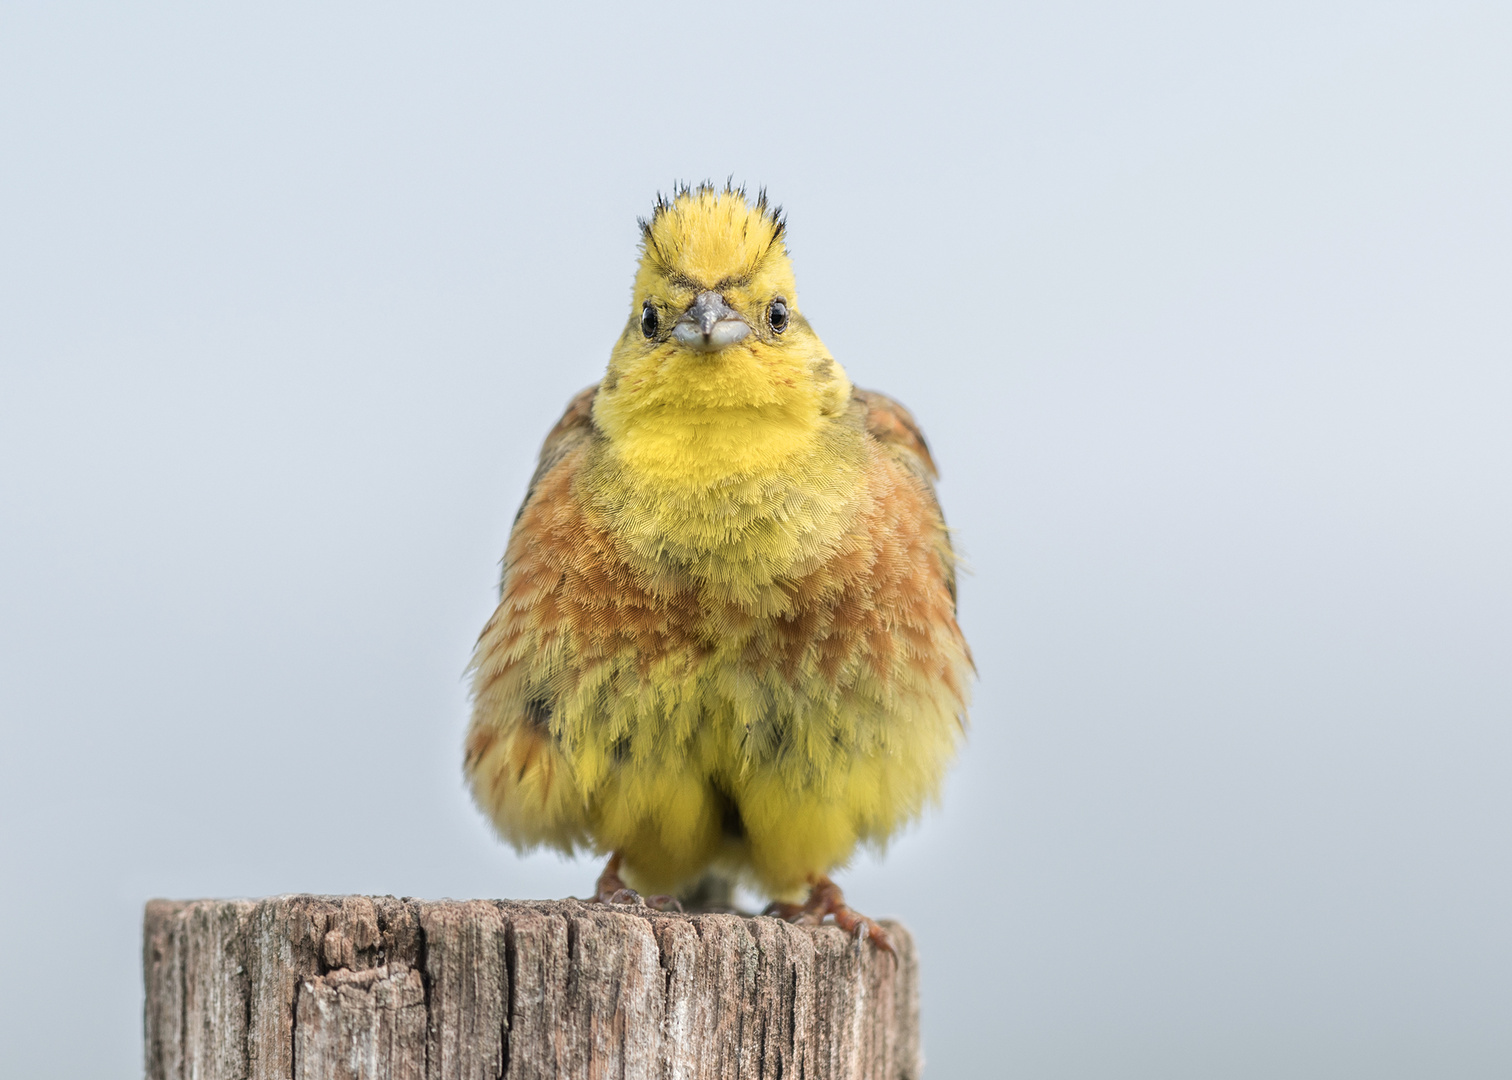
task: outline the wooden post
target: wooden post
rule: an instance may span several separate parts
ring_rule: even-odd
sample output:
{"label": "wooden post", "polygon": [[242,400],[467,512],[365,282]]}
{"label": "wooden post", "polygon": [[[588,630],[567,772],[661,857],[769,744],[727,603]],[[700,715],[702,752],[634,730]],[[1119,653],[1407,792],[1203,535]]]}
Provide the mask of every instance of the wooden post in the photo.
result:
{"label": "wooden post", "polygon": [[666,1080],[914,1080],[919,1072],[917,965],[912,939],[902,926],[886,923],[898,950],[893,957],[832,927],[800,927],[762,916],[661,914],[644,907],[587,905],[579,902],[425,901],[389,897],[292,895],[257,901],[150,901],[144,918],[145,1058],[147,1080],[518,1080],[561,1077]]}

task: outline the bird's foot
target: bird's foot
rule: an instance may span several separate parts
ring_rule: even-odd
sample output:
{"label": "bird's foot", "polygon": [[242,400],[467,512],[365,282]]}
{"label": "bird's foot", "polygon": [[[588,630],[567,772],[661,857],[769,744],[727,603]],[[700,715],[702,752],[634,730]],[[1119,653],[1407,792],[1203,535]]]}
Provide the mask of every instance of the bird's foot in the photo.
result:
{"label": "bird's foot", "polygon": [[846,933],[854,936],[860,929],[879,948],[893,955],[895,951],[889,935],[879,924],[848,906],[839,887],[825,876],[811,876],[811,889],[807,901],[801,904],[774,901],[763,913],[795,924],[820,925],[827,916],[833,916],[836,925]]}
{"label": "bird's foot", "polygon": [[622,857],[617,851],[611,857],[596,883],[595,893],[589,902],[596,903],[635,906],[648,906],[659,911],[681,911],[682,907],[676,897],[661,894],[644,897],[635,890],[628,887],[619,874]]}

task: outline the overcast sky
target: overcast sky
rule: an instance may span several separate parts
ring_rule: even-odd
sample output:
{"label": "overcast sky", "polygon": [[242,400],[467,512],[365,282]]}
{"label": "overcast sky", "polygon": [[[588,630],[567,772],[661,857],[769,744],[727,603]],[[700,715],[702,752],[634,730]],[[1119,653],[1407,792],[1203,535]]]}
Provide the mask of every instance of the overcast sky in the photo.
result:
{"label": "overcast sky", "polygon": [[925,1047],[932,1078],[1501,1078],[1512,1072],[1512,16],[1506,4],[1269,3],[793,6],[128,5],[0,4],[0,740],[0,1035],[8,1076],[124,1077],[140,1071],[139,917],[145,899],[324,891],[540,898],[587,891],[598,867],[513,854],[493,839],[462,789],[463,665],[494,600],[499,557],[541,439],[574,391],[597,380],[627,313],[639,216],[676,180],[735,177],[787,206],[801,307],[856,383],[898,396],[924,424],[943,470],[942,499],[973,573],[961,583],[962,617],[980,669],[970,740],[937,813],[840,877],[859,909],[905,919],[923,949]]}

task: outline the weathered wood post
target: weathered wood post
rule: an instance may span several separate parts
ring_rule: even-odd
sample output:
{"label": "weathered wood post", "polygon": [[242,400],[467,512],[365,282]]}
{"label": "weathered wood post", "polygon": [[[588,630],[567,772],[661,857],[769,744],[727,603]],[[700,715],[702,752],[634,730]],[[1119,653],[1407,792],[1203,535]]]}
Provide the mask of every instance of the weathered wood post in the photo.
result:
{"label": "weathered wood post", "polygon": [[902,926],[887,924],[898,951],[893,957],[832,927],[797,927],[772,918],[663,914],[641,907],[555,902],[453,901],[294,895],[258,901],[151,901],[144,918],[145,1058],[147,1080],[460,1080],[542,1078],[911,1080],[919,1074],[917,967],[912,940]]}

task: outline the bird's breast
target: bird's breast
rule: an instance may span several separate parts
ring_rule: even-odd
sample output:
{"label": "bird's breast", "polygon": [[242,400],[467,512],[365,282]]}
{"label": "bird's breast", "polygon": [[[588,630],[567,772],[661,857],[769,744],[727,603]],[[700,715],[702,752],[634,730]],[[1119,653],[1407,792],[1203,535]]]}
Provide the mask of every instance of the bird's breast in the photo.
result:
{"label": "bird's breast", "polygon": [[869,496],[866,451],[860,432],[836,424],[816,432],[790,454],[773,454],[711,480],[638,467],[635,457],[610,444],[599,446],[578,479],[582,503],[615,544],[617,554],[649,581],[676,579],[693,584],[714,608],[732,604],[755,616],[779,615],[790,606],[781,582],[802,576],[837,550]]}

